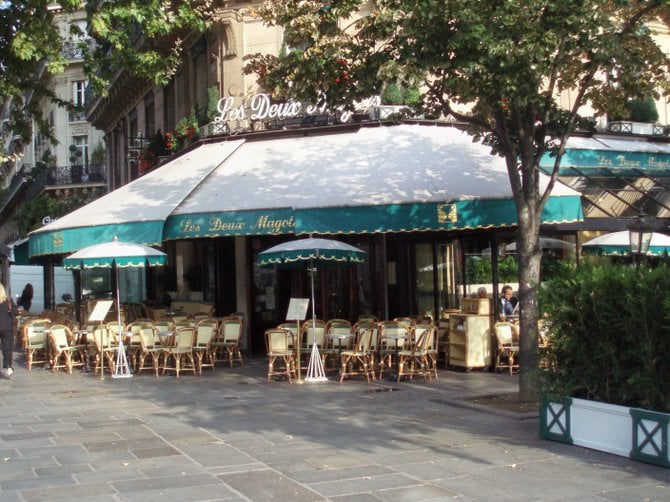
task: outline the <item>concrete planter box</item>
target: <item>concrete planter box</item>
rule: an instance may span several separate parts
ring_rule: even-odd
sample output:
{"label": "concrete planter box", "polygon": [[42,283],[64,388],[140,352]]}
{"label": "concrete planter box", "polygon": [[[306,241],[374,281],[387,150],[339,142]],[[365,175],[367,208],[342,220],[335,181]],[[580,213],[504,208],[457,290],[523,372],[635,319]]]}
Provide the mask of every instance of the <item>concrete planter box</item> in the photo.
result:
{"label": "concrete planter box", "polygon": [[670,468],[670,457],[668,445],[668,437],[670,430],[670,414],[661,413],[575,398],[565,398],[562,400],[544,399],[540,408],[540,434],[543,438],[614,454],[635,460]]}

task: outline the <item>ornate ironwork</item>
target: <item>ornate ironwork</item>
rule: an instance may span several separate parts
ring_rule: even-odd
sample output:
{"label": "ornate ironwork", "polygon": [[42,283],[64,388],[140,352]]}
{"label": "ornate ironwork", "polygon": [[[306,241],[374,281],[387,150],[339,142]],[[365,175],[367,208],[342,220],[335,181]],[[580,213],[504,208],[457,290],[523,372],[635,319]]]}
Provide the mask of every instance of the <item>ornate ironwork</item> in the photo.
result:
{"label": "ornate ironwork", "polygon": [[51,167],[47,169],[46,185],[59,185],[97,183],[102,183],[106,182],[106,173],[103,164],[91,164],[87,165],[75,165]]}

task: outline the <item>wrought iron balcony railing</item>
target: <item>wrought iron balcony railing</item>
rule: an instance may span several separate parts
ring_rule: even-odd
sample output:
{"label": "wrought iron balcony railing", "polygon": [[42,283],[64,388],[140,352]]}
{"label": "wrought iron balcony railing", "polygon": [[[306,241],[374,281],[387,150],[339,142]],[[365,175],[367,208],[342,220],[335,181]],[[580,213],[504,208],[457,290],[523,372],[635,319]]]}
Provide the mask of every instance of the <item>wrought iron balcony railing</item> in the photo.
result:
{"label": "wrought iron balcony railing", "polygon": [[87,165],[74,165],[50,167],[46,169],[45,178],[45,186],[55,186],[73,184],[95,184],[106,183],[107,179],[107,175],[104,164],[91,164]]}

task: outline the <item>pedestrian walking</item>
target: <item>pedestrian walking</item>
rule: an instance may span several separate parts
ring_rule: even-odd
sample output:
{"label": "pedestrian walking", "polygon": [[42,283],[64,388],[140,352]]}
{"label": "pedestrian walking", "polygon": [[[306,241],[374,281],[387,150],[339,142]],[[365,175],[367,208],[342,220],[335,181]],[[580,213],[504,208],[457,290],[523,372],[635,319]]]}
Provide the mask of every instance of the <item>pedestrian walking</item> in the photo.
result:
{"label": "pedestrian walking", "polygon": [[3,367],[1,373],[5,378],[11,378],[13,371],[13,357],[14,335],[14,322],[16,315],[16,307],[12,299],[7,294],[5,287],[0,282],[0,343],[2,350],[2,361]]}

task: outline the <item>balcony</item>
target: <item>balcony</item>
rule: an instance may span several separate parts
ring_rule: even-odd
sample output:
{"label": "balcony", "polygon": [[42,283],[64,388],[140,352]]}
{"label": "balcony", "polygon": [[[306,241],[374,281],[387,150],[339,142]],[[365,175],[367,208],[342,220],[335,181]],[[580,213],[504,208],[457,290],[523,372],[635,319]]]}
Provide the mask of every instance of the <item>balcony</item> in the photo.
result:
{"label": "balcony", "polygon": [[82,165],[74,165],[50,167],[46,169],[44,183],[45,187],[69,185],[106,184],[107,180],[107,173],[103,164],[96,165],[90,164],[88,166]]}
{"label": "balcony", "polygon": [[82,43],[90,49],[94,46],[95,42],[92,38],[87,38],[84,40],[69,40],[64,42],[61,49],[61,53],[63,57],[70,61],[77,60],[82,60],[84,57],[84,50],[82,47]]}
{"label": "balcony", "polygon": [[72,110],[68,111],[68,121],[71,122],[82,122],[86,121],[86,114],[85,110]]}

